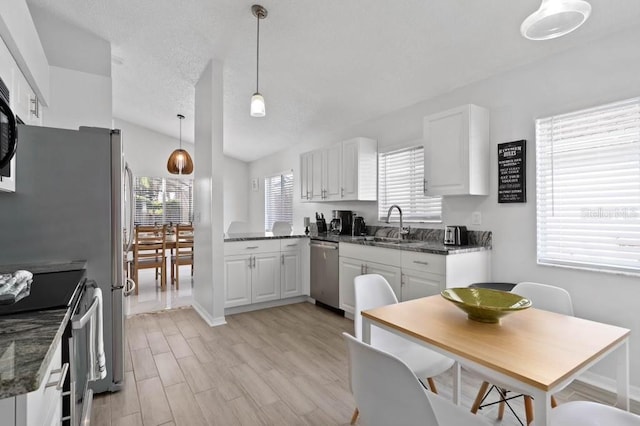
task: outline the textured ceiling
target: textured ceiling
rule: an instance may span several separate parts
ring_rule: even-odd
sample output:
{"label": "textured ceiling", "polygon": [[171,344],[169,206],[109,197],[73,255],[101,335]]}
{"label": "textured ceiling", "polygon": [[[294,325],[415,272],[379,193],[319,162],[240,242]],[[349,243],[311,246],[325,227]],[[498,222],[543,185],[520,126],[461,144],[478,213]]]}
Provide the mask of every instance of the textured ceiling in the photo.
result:
{"label": "textured ceiling", "polygon": [[293,145],[317,133],[367,120],[486,77],[629,27],[640,25],[640,0],[589,0],[593,7],[592,16],[580,29],[560,39],[534,43],[519,36],[519,26],[525,17],[538,8],[541,0],[348,0],[267,0],[260,2],[269,12],[267,19],[261,22],[260,90],[267,103],[267,117],[258,119],[249,117],[249,99],[255,88],[255,19],[250,11],[252,0],[27,0],[31,3],[112,42],[112,54],[119,59],[112,69],[114,116],[177,137],[177,112],[187,115],[184,125],[185,139],[193,140],[194,85],[209,59],[215,57],[224,63],[224,150],[227,155],[246,161],[251,161]]}

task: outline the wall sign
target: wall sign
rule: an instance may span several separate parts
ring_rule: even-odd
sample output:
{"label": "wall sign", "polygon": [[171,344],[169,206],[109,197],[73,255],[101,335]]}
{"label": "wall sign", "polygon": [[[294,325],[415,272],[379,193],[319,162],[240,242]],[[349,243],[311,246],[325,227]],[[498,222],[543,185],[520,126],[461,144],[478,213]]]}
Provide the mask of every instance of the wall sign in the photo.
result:
{"label": "wall sign", "polygon": [[498,144],[498,203],[522,203],[526,202],[526,139],[517,141]]}

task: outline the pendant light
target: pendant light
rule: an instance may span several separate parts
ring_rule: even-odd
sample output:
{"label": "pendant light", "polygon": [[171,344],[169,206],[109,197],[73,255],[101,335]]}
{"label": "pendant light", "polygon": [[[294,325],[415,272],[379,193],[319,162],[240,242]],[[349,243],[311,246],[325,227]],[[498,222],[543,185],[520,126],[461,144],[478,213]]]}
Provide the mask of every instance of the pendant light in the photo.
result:
{"label": "pendant light", "polygon": [[261,19],[265,19],[267,15],[267,10],[260,5],[253,5],[251,9],[253,14],[257,19],[257,28],[256,71],[256,92],[252,95],[251,102],[251,107],[250,109],[252,117],[264,117],[266,113],[265,101],[259,90],[259,23]]}
{"label": "pendant light", "polygon": [[526,38],[532,40],[546,40],[560,37],[580,27],[587,19],[591,12],[591,6],[587,1],[581,0],[542,0],[540,8],[525,19],[521,26],[521,34]]}
{"label": "pendant light", "polygon": [[193,162],[191,157],[187,151],[182,149],[182,121],[185,117],[181,114],[177,114],[180,124],[180,145],[179,149],[174,150],[170,156],[167,163],[167,169],[169,173],[176,174],[191,174],[193,171]]}

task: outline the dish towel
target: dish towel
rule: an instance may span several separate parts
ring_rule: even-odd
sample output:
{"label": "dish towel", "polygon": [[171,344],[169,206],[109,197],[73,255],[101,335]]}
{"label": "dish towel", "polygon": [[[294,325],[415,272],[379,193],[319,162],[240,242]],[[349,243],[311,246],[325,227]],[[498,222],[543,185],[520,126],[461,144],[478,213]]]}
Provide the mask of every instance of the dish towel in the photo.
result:
{"label": "dish towel", "polygon": [[103,332],[103,298],[101,289],[96,287],[94,290],[94,298],[97,299],[96,320],[95,324],[97,332],[96,349],[97,354],[95,367],[96,371],[96,379],[104,379],[106,376],[106,361],[104,349]]}

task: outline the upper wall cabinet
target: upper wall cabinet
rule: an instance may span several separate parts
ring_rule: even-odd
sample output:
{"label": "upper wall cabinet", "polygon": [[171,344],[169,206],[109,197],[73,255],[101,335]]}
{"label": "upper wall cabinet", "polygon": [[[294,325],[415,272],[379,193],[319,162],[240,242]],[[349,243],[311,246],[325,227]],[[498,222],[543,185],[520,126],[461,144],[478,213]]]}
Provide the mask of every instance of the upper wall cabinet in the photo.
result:
{"label": "upper wall cabinet", "polygon": [[489,195],[489,110],[475,105],[469,104],[436,114],[424,117],[425,163],[425,195],[429,196],[446,195]]}
{"label": "upper wall cabinet", "polygon": [[301,181],[301,200],[306,201],[323,201],[360,200],[375,201],[377,196],[377,142],[371,139],[359,137],[336,144],[329,147],[301,154],[300,159]]}

